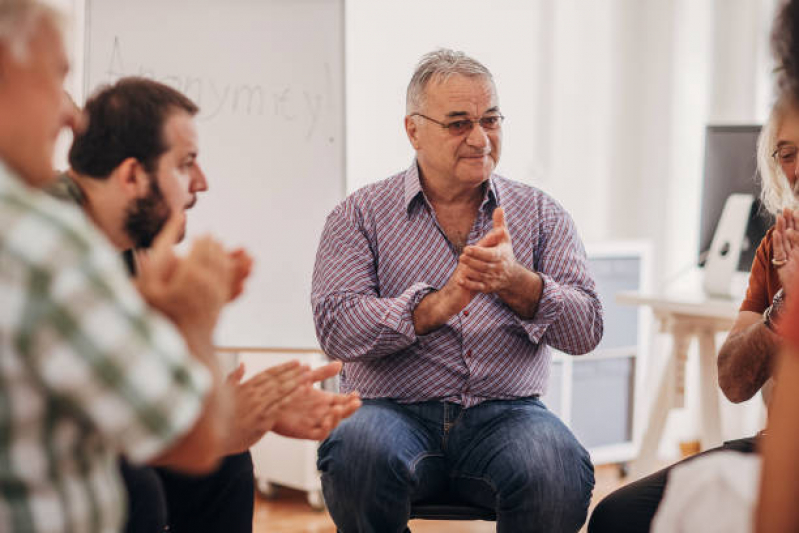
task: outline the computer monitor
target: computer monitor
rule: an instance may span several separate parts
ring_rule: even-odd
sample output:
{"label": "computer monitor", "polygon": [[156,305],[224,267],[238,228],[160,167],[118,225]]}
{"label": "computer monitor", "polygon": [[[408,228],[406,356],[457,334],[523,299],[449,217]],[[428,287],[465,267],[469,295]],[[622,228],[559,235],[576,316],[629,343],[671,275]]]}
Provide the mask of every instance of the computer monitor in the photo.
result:
{"label": "computer monitor", "polygon": [[751,268],[756,249],[768,229],[775,220],[763,207],[759,200],[760,188],[760,180],[757,174],[756,145],[761,126],[755,125],[710,125],[706,127],[705,146],[704,173],[701,201],[699,253],[699,264],[703,265],[706,254],[709,249],[725,203],[730,195],[736,193],[752,194],[756,199],[752,206],[746,232],[746,237],[738,262],[737,271],[748,272]]}

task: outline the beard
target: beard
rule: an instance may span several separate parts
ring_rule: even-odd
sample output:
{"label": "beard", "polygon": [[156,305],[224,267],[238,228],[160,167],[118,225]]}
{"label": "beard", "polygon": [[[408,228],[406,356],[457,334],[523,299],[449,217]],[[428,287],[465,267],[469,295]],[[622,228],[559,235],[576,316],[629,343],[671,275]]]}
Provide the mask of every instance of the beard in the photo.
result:
{"label": "beard", "polygon": [[137,249],[149,248],[171,214],[171,210],[167,204],[159,187],[154,175],[148,173],[149,181],[149,191],[144,197],[135,199],[127,208],[125,216],[124,229]]}

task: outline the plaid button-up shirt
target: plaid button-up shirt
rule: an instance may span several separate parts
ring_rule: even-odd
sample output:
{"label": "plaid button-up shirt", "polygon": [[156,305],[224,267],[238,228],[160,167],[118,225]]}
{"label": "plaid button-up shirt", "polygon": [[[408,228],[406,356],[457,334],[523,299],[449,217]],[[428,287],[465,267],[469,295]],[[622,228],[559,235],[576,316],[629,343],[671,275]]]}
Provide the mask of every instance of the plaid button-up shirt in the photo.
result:
{"label": "plaid button-up shirt", "polygon": [[119,479],[117,461],[120,452],[139,463],[160,454],[191,428],[202,408],[203,397],[211,384],[207,370],[191,358],[185,343],[173,326],[146,306],[130,282],[119,255],[76,207],[65,205],[39,191],[32,190],[0,163],[0,414],[0,532],[109,532],[121,530],[124,511],[124,492]]}
{"label": "plaid button-up shirt", "polygon": [[519,317],[496,295],[480,294],[462,311],[437,330],[423,336],[415,335],[411,312],[428,292],[442,288],[457,267],[458,253],[439,226],[420,185],[416,162],[406,171],[358,190],[333,210],[327,220],[316,259],[311,297],[318,339],[328,356],[345,362],[342,384],[344,391],[358,390],[364,398],[391,398],[403,403],[436,399],[458,403],[468,407],[490,399],[512,399],[545,393],[551,358],[549,346],[570,354],[586,354],[598,344],[603,332],[602,311],[588,268],[584,249],[572,221],[564,209],[542,191],[492,174],[467,244],[474,244],[491,229],[493,208],[502,205],[518,262],[543,277],[544,288],[536,315],[528,321]]}

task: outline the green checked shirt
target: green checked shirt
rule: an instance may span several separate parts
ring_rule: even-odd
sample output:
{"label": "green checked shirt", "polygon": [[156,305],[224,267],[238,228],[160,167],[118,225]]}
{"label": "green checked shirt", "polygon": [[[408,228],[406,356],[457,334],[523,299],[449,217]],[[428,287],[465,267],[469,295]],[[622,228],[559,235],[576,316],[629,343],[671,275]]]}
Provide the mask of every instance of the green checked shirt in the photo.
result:
{"label": "green checked shirt", "polygon": [[167,320],[148,308],[129,280],[119,255],[77,207],[60,202],[28,186],[0,162],[0,532],[120,532],[124,511],[124,493],[118,475],[117,458],[121,452],[134,462],[145,462],[161,453],[192,428],[212,379],[204,367],[192,359],[181,337]]}

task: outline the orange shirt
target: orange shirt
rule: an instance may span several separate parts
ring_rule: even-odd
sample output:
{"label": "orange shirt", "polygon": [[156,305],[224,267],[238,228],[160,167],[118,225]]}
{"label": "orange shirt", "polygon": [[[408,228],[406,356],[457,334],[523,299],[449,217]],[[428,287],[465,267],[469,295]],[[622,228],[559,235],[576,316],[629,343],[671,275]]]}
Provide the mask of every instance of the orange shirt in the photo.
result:
{"label": "orange shirt", "polygon": [[781,287],[778,275],[771,261],[773,257],[772,235],[774,230],[773,225],[768,231],[759,245],[751,268],[748,285],[745,297],[739,311],[750,311],[758,313],[763,313],[767,307],[771,305],[774,296]]}

